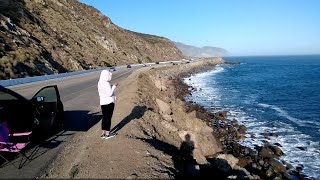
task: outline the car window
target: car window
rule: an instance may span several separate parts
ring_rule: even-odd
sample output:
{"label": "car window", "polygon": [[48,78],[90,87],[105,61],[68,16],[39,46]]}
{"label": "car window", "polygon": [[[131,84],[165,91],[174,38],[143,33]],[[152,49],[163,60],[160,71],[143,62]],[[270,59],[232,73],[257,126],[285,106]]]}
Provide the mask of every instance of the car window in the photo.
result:
{"label": "car window", "polygon": [[42,89],[39,93],[38,91],[38,94],[36,96],[36,97],[40,97],[40,96],[44,97],[44,102],[57,102],[57,96],[55,88],[51,87],[47,88]]}
{"label": "car window", "polygon": [[17,97],[5,92],[0,91],[0,100],[18,100],[18,98]]}

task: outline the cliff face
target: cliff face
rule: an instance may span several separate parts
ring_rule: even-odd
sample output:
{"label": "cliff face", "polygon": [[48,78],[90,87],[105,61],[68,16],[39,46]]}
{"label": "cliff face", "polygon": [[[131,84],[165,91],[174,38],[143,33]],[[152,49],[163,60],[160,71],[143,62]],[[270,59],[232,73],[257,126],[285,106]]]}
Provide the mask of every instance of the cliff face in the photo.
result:
{"label": "cliff face", "polygon": [[185,57],[181,53],[170,40],[162,37],[132,32],[121,28],[112,23],[110,19],[102,14],[94,8],[81,3],[75,0],[0,0],[0,79],[5,79],[29,76],[49,74],[83,70],[106,66],[121,65],[136,63],[153,62],[161,60],[177,60]]}

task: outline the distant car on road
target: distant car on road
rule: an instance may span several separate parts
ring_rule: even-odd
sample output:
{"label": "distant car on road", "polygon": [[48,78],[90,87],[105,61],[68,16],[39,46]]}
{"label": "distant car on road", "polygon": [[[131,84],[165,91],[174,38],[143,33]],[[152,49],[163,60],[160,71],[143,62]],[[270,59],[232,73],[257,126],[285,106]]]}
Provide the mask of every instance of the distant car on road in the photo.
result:
{"label": "distant car on road", "polygon": [[[8,89],[4,87],[0,87],[0,124],[5,122],[8,124],[9,132],[14,133],[32,131],[34,135],[39,135],[41,139],[42,133],[49,134],[58,130],[62,130],[64,122],[64,111],[63,104],[60,99],[59,88],[55,85],[44,87],[40,90],[30,99],[28,99],[17,93],[12,90]],[[39,137],[34,137],[37,139]]]}
{"label": "distant car on road", "polygon": [[155,64],[159,64],[159,62],[155,62]]}
{"label": "distant car on road", "polygon": [[127,68],[131,68],[131,65],[127,65]]}
{"label": "distant car on road", "polygon": [[115,67],[111,67],[110,66],[109,71],[113,72],[111,71],[116,71]]}
{"label": "distant car on road", "polygon": [[144,64],[141,66],[146,67],[146,64]]}

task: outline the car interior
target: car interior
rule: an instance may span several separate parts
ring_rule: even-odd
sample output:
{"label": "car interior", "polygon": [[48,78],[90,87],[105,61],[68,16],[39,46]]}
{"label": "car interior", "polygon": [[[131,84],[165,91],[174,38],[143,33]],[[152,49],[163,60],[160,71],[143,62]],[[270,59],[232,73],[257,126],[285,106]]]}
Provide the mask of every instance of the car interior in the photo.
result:
{"label": "car interior", "polygon": [[63,125],[63,105],[60,99],[57,87],[55,86],[49,86],[43,88],[30,100],[27,99],[11,90],[5,88],[1,88],[0,93],[0,122],[6,121],[8,123],[8,127],[11,133],[23,132],[30,131],[49,132],[57,127],[54,126],[59,126]]}

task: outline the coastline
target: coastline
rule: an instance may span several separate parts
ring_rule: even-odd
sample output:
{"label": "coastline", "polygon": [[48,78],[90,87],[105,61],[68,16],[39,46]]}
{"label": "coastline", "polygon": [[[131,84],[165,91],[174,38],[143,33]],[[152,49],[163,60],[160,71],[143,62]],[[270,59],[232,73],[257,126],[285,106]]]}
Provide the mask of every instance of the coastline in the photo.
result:
{"label": "coastline", "polygon": [[[231,176],[238,177],[239,175],[251,179],[268,179],[272,178],[291,179],[297,178],[300,179],[308,179],[308,177],[302,173],[302,167],[294,167],[290,164],[284,161],[279,159],[281,155],[283,155],[280,144],[271,144],[266,141],[263,146],[257,147],[254,149],[240,145],[237,141],[244,137],[247,128],[243,125],[239,125],[236,121],[227,119],[227,112],[218,112],[214,114],[209,112],[203,107],[193,102],[184,102],[185,96],[195,89],[185,84],[181,79],[186,78],[196,73],[203,72],[211,69],[218,64],[239,64],[239,62],[221,62],[222,59],[215,59],[216,62],[212,64],[194,64],[192,68],[183,67],[178,71],[176,70],[173,72],[168,70],[169,72],[162,71],[160,74],[171,74],[167,77],[161,77],[158,73],[158,78],[160,78],[161,83],[165,84],[163,81],[171,80],[174,85],[176,93],[174,97],[179,99],[184,103],[181,103],[184,109],[185,113],[194,113],[196,118],[202,119],[209,126],[214,130],[213,133],[218,140],[217,144],[222,143],[218,146],[222,147],[222,151],[210,156],[206,156],[207,162],[205,162],[205,166],[211,163],[211,171],[216,171],[217,174],[205,172],[192,172],[195,173],[200,173],[195,176],[203,176],[205,173],[208,176],[224,178]],[[216,169],[212,167],[213,165],[217,165],[217,159],[224,159],[220,157],[222,155],[231,167],[233,172],[226,172],[226,169]],[[167,88],[161,89],[166,86],[164,85],[158,87],[162,91],[167,91]],[[197,160],[198,165],[202,165],[203,161]],[[237,161],[236,165],[234,164],[231,166],[231,161]],[[234,174],[234,170],[241,171]],[[157,86],[157,80],[154,84]],[[175,76],[174,72],[178,72]],[[197,159],[200,157],[195,157],[193,158]],[[209,158],[214,157],[214,160]]]}
{"label": "coastline", "polygon": [[115,111],[113,126],[118,132],[116,138],[105,141],[99,139],[92,141],[99,134],[100,124],[97,124],[87,132],[81,133],[73,138],[70,143],[63,148],[57,157],[41,177],[46,178],[156,178],[174,179],[172,178],[209,177],[224,179],[292,179],[290,173],[294,173],[295,177],[302,179],[307,179],[300,171],[293,172],[293,167],[278,160],[282,152],[277,146],[269,145],[260,148],[258,152],[246,147],[241,146],[236,142],[245,135],[246,127],[235,122],[227,119],[227,112],[211,113],[204,108],[192,102],[187,102],[183,99],[193,90],[181,80],[196,73],[210,70],[218,64],[226,63],[220,57],[176,66],[143,69],[131,75],[124,84],[122,90],[118,95]]}

